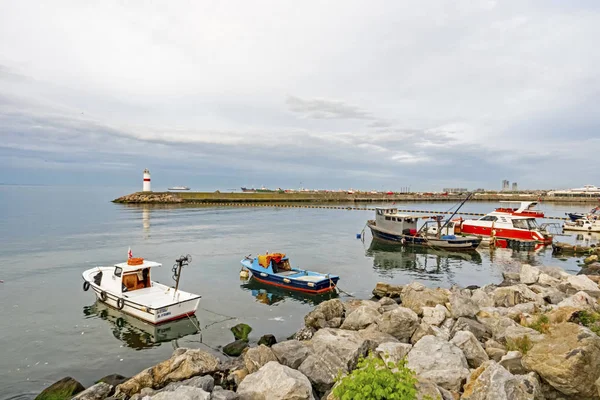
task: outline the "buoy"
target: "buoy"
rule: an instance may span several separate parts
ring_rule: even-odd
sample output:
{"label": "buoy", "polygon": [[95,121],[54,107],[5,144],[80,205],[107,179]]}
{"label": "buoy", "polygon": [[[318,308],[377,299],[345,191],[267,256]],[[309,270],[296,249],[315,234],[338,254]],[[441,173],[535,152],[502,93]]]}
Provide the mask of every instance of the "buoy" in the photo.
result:
{"label": "buoy", "polygon": [[245,269],[242,269],[240,272],[240,278],[244,279],[248,279],[249,277],[249,271]]}
{"label": "buoy", "polygon": [[357,233],[356,235],[356,239],[361,239],[362,237],[362,233]]}

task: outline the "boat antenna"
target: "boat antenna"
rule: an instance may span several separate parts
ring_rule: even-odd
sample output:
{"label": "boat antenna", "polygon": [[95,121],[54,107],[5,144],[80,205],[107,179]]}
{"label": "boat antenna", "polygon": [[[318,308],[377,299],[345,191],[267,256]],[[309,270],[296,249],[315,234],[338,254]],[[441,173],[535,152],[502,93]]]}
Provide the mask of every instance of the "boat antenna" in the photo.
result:
{"label": "boat antenna", "polygon": [[191,264],[192,259],[191,255],[187,254],[189,255],[183,256],[183,255],[178,258],[172,268],[173,275],[172,278],[176,281],[175,292],[177,292],[181,273],[182,267],[189,265],[190,262]]}
{"label": "boat antenna", "polygon": [[473,192],[469,192],[471,193],[468,193],[466,198],[459,204],[457,208],[453,213],[445,222],[439,230],[440,234],[443,229],[447,225],[449,221],[451,221],[453,217],[457,214],[461,207],[473,196]]}

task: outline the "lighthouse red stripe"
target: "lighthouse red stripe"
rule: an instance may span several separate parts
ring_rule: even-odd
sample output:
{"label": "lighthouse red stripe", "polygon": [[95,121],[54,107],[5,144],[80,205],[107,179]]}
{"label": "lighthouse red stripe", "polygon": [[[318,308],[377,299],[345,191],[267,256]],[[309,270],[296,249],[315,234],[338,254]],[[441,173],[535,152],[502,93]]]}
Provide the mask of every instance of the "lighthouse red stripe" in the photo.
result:
{"label": "lighthouse red stripe", "polygon": [[145,178],[142,180],[147,181],[151,181],[151,179],[149,178]]}

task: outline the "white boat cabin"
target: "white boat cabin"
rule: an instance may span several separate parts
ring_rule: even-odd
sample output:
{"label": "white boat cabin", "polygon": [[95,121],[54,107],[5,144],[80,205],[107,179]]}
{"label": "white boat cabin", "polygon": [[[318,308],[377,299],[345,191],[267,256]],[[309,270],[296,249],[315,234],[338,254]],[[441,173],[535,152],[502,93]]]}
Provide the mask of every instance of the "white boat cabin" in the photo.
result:
{"label": "white boat cabin", "polygon": [[103,288],[114,293],[123,293],[151,287],[152,286],[151,277],[151,268],[156,267],[161,267],[160,263],[145,260],[140,265],[130,265],[126,262],[115,264],[111,274],[107,276],[106,271],[98,275],[94,276],[94,283]]}
{"label": "white boat cabin", "polygon": [[418,217],[413,215],[399,214],[397,208],[376,208],[376,225],[379,229],[398,234],[403,234],[407,235],[416,233],[417,227]]}

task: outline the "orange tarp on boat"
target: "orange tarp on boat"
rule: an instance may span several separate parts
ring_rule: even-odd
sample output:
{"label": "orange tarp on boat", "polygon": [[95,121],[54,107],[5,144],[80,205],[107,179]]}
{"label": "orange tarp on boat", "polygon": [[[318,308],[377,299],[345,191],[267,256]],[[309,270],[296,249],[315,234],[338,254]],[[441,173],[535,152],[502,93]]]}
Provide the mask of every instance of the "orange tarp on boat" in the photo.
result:
{"label": "orange tarp on boat", "polygon": [[273,254],[262,255],[258,255],[258,264],[265,268],[268,268],[272,260],[276,263],[280,263],[282,258],[286,258],[284,253],[271,253]]}

